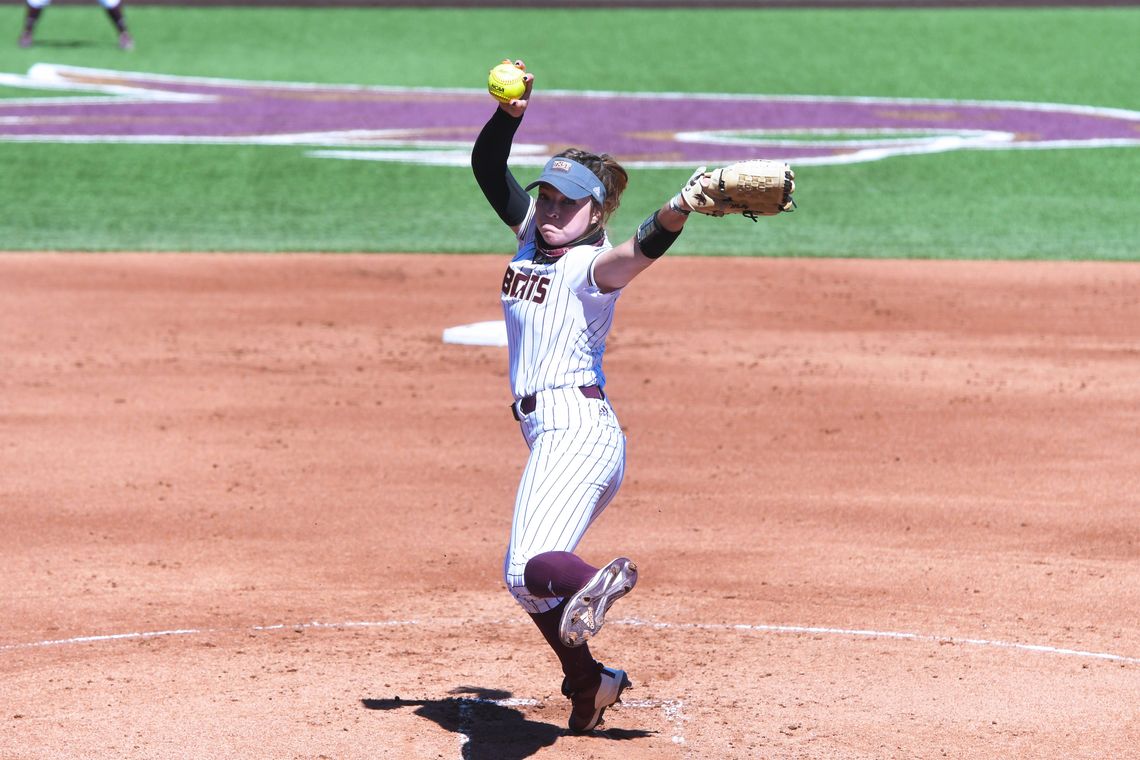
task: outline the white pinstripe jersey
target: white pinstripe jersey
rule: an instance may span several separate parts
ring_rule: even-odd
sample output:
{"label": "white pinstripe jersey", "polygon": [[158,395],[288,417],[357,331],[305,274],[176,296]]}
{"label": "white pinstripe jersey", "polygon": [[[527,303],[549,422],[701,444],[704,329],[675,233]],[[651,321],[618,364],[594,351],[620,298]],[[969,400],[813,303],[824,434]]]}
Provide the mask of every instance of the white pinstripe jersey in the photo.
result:
{"label": "white pinstripe jersey", "polygon": [[539,390],[592,385],[605,386],[602,360],[620,289],[603,295],[593,281],[593,265],[598,256],[612,247],[607,235],[596,245],[576,246],[549,263],[535,263],[535,204],[533,200],[518,235],[519,246],[504,275],[501,292],[509,349],[509,379],[515,399],[534,394]]}

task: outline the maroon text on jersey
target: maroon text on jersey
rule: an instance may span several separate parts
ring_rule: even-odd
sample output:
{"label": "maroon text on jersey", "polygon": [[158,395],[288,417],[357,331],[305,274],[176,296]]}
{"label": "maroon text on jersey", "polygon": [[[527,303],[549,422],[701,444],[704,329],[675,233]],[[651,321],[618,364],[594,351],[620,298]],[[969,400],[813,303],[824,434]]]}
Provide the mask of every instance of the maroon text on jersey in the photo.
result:
{"label": "maroon text on jersey", "polygon": [[508,266],[505,273],[502,285],[502,293],[504,297],[528,300],[538,304],[543,303],[547,295],[550,277],[515,270]]}

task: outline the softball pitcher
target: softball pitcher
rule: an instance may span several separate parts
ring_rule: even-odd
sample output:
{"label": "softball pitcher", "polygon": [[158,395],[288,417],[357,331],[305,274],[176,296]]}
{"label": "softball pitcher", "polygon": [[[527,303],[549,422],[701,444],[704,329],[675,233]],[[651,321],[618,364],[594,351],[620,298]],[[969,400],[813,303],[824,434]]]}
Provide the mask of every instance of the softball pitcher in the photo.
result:
{"label": "softball pitcher", "polygon": [[[132,50],[134,46],[134,41],[128,30],[123,13],[122,0],[99,0],[117,31],[119,35],[119,47],[124,50]],[[23,48],[31,47],[34,42],[34,31],[44,9],[51,4],[51,0],[26,0],[27,8],[23,30],[19,39],[19,46]]]}
{"label": "softball pitcher", "polygon": [[[634,587],[638,577],[635,563],[621,556],[598,569],[573,553],[586,531],[616,495],[623,479],[626,440],[604,390],[603,357],[617,299],[625,286],[666,251],[680,233],[690,210],[679,194],[651,215],[632,238],[614,247],[604,228],[627,184],[627,174],[611,156],[569,149],[550,159],[537,180],[522,188],[506,165],[511,147],[533,89],[533,75],[527,72],[524,96],[498,106],[476,140],[472,154],[473,172],[488,202],[517,236],[517,252],[504,269],[500,296],[508,332],[509,378],[514,400],[511,409],[530,451],[518,490],[504,572],[509,591],[530,615],[559,659],[564,673],[562,692],[572,701],[569,728],[574,734],[592,731],[630,683],[625,672],[594,661],[586,641],[599,631],[611,604]],[[532,200],[527,191],[536,188],[538,198]]]}

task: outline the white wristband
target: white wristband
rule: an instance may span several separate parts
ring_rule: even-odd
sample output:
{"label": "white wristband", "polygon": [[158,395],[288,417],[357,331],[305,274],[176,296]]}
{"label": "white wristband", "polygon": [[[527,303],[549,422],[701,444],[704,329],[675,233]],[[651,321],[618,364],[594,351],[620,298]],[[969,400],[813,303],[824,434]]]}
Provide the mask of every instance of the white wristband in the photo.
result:
{"label": "white wristband", "polygon": [[682,195],[678,194],[669,200],[668,208],[681,214],[687,216],[691,213],[691,209],[686,209]]}

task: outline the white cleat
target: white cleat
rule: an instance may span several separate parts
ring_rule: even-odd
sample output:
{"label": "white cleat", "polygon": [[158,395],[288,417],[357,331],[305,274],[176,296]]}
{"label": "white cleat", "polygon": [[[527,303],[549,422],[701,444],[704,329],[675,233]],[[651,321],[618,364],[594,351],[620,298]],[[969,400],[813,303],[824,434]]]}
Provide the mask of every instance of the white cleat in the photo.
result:
{"label": "white cleat", "polygon": [[620,702],[622,692],[632,684],[624,671],[611,668],[602,668],[600,672],[601,677],[598,685],[571,696],[572,709],[568,725],[572,733],[579,734],[591,731],[603,723],[603,716],[606,709]]}
{"label": "white cleat", "polygon": [[627,558],[621,557],[614,560],[597,572],[567,603],[560,620],[560,639],[567,647],[578,647],[597,634],[604,622],[605,615],[615,601],[631,591],[636,584],[638,576],[636,564]]}

